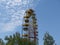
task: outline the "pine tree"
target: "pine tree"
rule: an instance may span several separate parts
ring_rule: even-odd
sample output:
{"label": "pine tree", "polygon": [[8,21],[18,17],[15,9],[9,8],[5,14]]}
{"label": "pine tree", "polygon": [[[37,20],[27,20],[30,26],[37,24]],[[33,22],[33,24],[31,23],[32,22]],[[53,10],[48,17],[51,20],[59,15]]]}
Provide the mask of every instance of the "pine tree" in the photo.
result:
{"label": "pine tree", "polygon": [[46,32],[44,36],[44,45],[54,45],[54,41],[55,42],[53,38],[50,34]]}

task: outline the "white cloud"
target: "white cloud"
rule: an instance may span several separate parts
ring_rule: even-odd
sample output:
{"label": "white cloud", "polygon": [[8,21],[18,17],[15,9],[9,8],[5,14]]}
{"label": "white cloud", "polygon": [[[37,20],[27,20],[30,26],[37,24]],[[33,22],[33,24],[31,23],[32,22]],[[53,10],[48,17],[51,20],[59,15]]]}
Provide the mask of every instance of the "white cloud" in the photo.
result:
{"label": "white cloud", "polygon": [[22,20],[22,19],[24,15],[25,10],[19,10],[21,11],[14,12],[12,16],[11,17],[11,22],[19,20],[19,21]]}
{"label": "white cloud", "polygon": [[2,31],[6,32],[9,31],[13,31],[14,30],[14,26],[16,26],[12,23],[6,23],[8,24],[4,24],[4,27],[3,25]]}
{"label": "white cloud", "polygon": [[[7,1],[6,3],[6,7],[5,8],[7,9],[8,12],[7,12],[7,14],[10,14],[11,18],[10,21],[8,23],[2,23],[3,25],[0,26],[1,27],[1,31],[0,32],[11,32],[11,31],[14,31],[16,27],[22,24],[22,19],[24,15],[24,12],[26,11],[21,8],[20,10],[17,10],[18,9],[14,10],[14,9],[10,9],[10,8],[13,8],[16,5],[20,6],[20,7],[17,8],[23,7],[24,5],[26,5],[28,2],[26,0],[23,3],[22,0],[8,0],[8,1],[6,0]],[[3,0],[4,2],[5,0]],[[23,4],[23,5],[22,4]],[[22,5],[22,6],[21,6]]]}
{"label": "white cloud", "polygon": [[[33,3],[33,1],[36,1],[34,0],[1,0],[0,2],[4,3],[2,1],[6,2],[6,7],[5,7],[7,11],[7,14],[11,16],[11,18],[9,22],[8,23],[4,23],[0,24],[1,31],[0,32],[7,32],[14,31],[16,27],[22,24],[22,19],[24,15],[24,13],[27,8],[25,7],[30,6],[32,7]],[[16,5],[17,7],[18,8],[15,7]],[[18,9],[19,7],[19,10],[16,10]],[[16,8],[16,9],[15,9],[15,8]]]}
{"label": "white cloud", "polygon": [[17,6],[24,7],[25,5],[25,8],[28,4],[29,8],[32,4],[33,5],[34,0],[10,0],[6,3],[6,7],[9,8],[13,7],[17,5]]}
{"label": "white cloud", "polygon": [[13,0],[18,3],[22,1],[23,0]]}
{"label": "white cloud", "polygon": [[1,30],[0,32],[8,32],[15,31],[15,28],[20,25],[21,27],[23,16],[25,11],[23,10],[15,12],[14,12],[12,16],[11,15],[11,19],[8,23],[4,23],[0,24]]}
{"label": "white cloud", "polygon": [[5,24],[3,25],[1,31],[6,32],[16,31],[15,30],[15,29],[20,23],[21,25],[21,21],[17,20],[17,21],[7,23],[3,23]]}

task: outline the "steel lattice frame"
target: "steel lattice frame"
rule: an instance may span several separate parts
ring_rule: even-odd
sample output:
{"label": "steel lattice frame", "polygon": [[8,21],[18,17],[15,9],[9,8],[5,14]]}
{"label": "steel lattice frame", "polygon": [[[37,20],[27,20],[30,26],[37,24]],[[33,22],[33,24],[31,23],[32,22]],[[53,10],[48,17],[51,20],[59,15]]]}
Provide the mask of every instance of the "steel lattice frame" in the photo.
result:
{"label": "steel lattice frame", "polygon": [[37,22],[37,21],[34,11],[31,9],[30,9],[26,11],[25,14],[24,18],[23,19],[23,25],[22,23],[23,28],[22,37],[25,38],[29,39],[30,41],[34,41],[35,44],[36,42],[36,45],[37,45],[38,37],[37,25],[38,27]]}

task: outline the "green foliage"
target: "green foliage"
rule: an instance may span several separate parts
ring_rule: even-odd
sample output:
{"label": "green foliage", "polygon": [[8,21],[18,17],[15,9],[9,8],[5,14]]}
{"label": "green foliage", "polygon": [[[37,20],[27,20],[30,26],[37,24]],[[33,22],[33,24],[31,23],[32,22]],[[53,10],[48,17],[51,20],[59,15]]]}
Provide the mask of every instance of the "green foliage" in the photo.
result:
{"label": "green foliage", "polygon": [[55,42],[53,38],[49,33],[45,33],[44,38],[44,45],[54,45],[54,41]]}
{"label": "green foliage", "polygon": [[10,37],[6,36],[5,39],[7,41],[6,45],[36,45],[31,41],[29,41],[29,40],[25,38],[21,38],[19,33],[14,34],[9,36]]}
{"label": "green foliage", "polygon": [[[15,34],[8,36],[5,37],[6,42],[7,40],[6,44],[4,43],[2,39],[0,39],[0,45],[35,45],[37,44],[33,41],[30,41],[30,40],[26,38],[22,38],[20,37],[20,33],[15,33]],[[44,38],[44,45],[53,45],[55,41],[54,40],[52,36],[48,33],[45,33]]]}
{"label": "green foliage", "polygon": [[0,45],[4,45],[5,44],[1,38],[0,41]]}

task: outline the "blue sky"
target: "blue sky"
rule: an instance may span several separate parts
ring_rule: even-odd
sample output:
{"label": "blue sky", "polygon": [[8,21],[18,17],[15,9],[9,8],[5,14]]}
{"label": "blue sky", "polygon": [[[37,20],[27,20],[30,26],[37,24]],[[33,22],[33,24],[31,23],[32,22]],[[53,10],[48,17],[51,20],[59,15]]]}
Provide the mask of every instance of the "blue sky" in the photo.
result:
{"label": "blue sky", "polygon": [[[21,29],[22,19],[24,14],[23,14],[26,9],[30,7],[33,8],[34,8],[38,21],[39,26],[38,24],[39,38],[39,45],[43,45],[43,35],[44,37],[45,32],[49,32],[50,35],[52,35],[57,45],[59,45],[60,43],[60,39],[59,41],[60,35],[59,37],[60,31],[60,0],[38,0],[40,1],[30,0],[31,1],[27,0],[29,1],[24,0],[20,1],[22,0],[12,0],[14,1],[8,0],[1,0],[0,3],[0,38],[4,38],[6,35],[10,35],[16,32],[17,31],[18,32],[22,32],[20,31]],[[28,4],[28,2],[29,2],[29,3]],[[37,3],[38,3],[38,4],[37,5]],[[22,5],[23,5],[23,6],[22,7]],[[22,12],[23,12],[23,13],[22,14]]]}
{"label": "blue sky", "polygon": [[[47,31],[51,34],[49,35],[52,35],[57,45],[60,45],[60,39],[59,41],[60,35],[59,36],[60,32],[60,0],[40,0],[40,2],[37,6],[36,8],[37,12],[36,10],[37,14],[39,27],[38,31],[39,29],[39,41],[40,43],[38,44],[43,45],[43,36],[46,31]],[[41,40],[41,38],[42,38],[42,39]]]}

